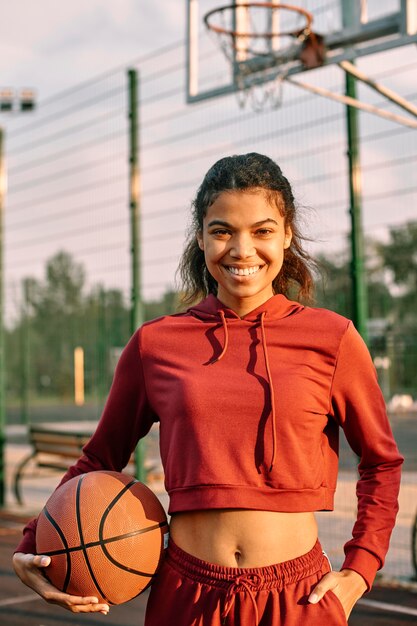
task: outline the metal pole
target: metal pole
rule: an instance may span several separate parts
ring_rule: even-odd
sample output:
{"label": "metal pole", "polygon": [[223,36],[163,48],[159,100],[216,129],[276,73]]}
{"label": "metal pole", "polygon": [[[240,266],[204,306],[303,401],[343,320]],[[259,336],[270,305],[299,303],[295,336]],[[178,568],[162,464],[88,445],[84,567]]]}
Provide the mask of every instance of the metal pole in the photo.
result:
{"label": "metal pole", "polygon": [[144,322],[143,307],[143,303],[141,297],[141,278],[140,255],[140,184],[139,161],[139,127],[138,104],[138,75],[136,70],[128,70],[129,86],[129,188],[130,196],[129,201],[131,224],[131,262],[132,274],[131,297],[131,331],[133,332]]}
{"label": "metal pole", "polygon": [[[286,76],[285,80],[295,86],[310,92],[351,106],[364,111],[369,112],[383,118],[410,128],[417,129],[417,120],[406,117],[380,108],[372,104],[363,102],[355,98],[345,95],[333,92],[327,89],[298,80]],[[340,67],[344,69],[342,63],[339,63]],[[349,67],[353,67],[353,63],[349,63]],[[351,68],[348,72],[352,73]]]}
{"label": "metal pole", "polygon": [[[359,135],[358,112],[353,106],[346,106],[347,129],[349,181],[351,231],[351,269],[353,304],[353,320],[358,331],[367,342],[367,328],[368,306],[365,265],[364,242],[362,220],[361,170],[359,152]],[[346,71],[345,75],[346,95],[356,99],[356,78]]]}
{"label": "metal pole", "polygon": [[4,135],[3,130],[0,126],[0,507],[5,506],[6,486],[5,449],[6,439],[6,419],[5,396],[6,389],[5,378],[5,344],[4,321],[4,279],[3,256],[3,232],[4,210],[4,200],[6,192],[6,176],[4,158]]}
{"label": "metal pole", "polygon": [[98,394],[100,402],[105,398],[107,386],[107,349],[106,316],[106,295],[103,287],[100,287],[98,298],[98,327],[97,366]]}
{"label": "metal pole", "polygon": [[29,312],[30,304],[30,296],[29,291],[30,287],[28,279],[23,279],[23,300],[22,319],[21,323],[22,327],[22,382],[21,423],[27,425],[29,422],[29,400],[30,378],[30,316]]}
{"label": "metal pole", "polygon": [[[349,174],[350,213],[351,223],[351,266],[353,313],[353,320],[358,331],[367,342],[367,322],[368,310],[364,247],[362,221],[362,215],[361,172],[359,152],[359,128],[358,111],[352,106],[347,105],[346,111],[348,149],[347,151]],[[344,28],[357,28],[362,22],[362,14],[363,6],[360,0],[342,0],[342,20]],[[345,81],[346,95],[351,98],[357,99],[356,88],[356,79],[351,73],[345,72]]]}
{"label": "metal pole", "polygon": [[[138,82],[138,72],[133,69],[128,69],[129,109],[129,199],[131,244],[131,330],[132,334],[144,321],[143,303],[141,293],[140,238],[140,182],[139,159],[139,145]],[[145,453],[143,441],[139,441],[135,451],[136,476],[140,481],[145,482],[144,459]]]}

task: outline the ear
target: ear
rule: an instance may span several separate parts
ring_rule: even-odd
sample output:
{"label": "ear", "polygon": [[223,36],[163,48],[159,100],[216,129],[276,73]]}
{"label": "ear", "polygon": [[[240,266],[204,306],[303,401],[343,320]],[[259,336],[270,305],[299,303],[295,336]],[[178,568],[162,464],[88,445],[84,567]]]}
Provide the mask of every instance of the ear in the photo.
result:
{"label": "ear", "polygon": [[286,227],[284,242],[284,249],[288,249],[290,247],[292,239],[292,231],[290,227],[288,227],[290,226]]}
{"label": "ear", "polygon": [[203,252],[204,250],[204,244],[203,235],[201,231],[199,231],[196,236],[197,242],[199,247]]}

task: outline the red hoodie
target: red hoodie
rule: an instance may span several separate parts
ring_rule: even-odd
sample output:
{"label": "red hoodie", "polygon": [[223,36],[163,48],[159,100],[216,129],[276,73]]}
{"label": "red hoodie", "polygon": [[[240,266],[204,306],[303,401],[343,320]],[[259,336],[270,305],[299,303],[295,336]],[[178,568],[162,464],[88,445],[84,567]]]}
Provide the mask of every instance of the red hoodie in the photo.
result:
{"label": "red hoodie", "polygon": [[[394,442],[372,361],[365,345],[349,320],[327,310],[305,307],[280,295],[273,296],[261,306],[242,318],[212,295],[183,314],[163,317],[145,324],[133,336],[121,356],[101,420],[82,457],[65,475],[62,482],[80,473],[104,468],[119,471],[125,466],[139,438],[145,436],[154,421],[160,421],[160,448],[170,502],[169,512],[222,508],[238,508],[292,512],[332,510],[337,477],[339,426],[343,429],[350,446],[359,457],[358,514],[351,539],[345,546],[346,559],[343,566],[361,573],[370,588],[376,572],[383,564],[398,507],[397,500],[402,459]],[[34,553],[34,531],[36,522],[32,521],[25,529],[25,536],[16,550]]]}

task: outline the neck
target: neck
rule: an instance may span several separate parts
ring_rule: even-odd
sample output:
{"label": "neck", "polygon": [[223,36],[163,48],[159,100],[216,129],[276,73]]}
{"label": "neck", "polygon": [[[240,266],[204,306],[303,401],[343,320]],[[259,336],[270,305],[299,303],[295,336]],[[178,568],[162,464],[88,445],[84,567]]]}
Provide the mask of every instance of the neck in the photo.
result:
{"label": "neck", "polygon": [[227,294],[225,298],[222,293],[218,293],[217,297],[222,303],[222,304],[235,312],[241,318],[248,314],[252,311],[260,306],[265,302],[271,298],[274,294],[272,293],[262,299],[257,296],[245,298],[235,298],[231,297]]}

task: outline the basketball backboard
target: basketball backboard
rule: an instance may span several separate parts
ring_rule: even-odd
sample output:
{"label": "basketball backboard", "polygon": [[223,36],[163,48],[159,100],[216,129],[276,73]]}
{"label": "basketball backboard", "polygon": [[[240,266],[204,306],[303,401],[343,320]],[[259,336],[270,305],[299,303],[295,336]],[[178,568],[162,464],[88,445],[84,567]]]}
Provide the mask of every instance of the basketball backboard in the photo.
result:
{"label": "basketball backboard", "polygon": [[[283,71],[281,66],[285,65],[285,75],[289,76],[308,71],[299,58],[299,46],[293,45],[290,37],[271,37],[263,41],[264,48],[255,49],[249,56],[243,47],[239,49],[239,37],[222,37],[207,28],[206,21],[228,30],[243,32],[247,29],[262,31],[265,27],[274,32],[301,30],[305,27],[305,19],[291,9],[277,11],[264,6],[256,9],[260,15],[258,23],[248,24],[248,0],[187,0],[187,73],[186,94],[187,102],[192,103],[221,96],[273,80]],[[322,0],[295,0],[298,7],[313,15],[312,32],[323,36],[327,52],[324,65],[353,61],[357,58],[417,42],[417,0],[337,0],[326,2]],[[216,11],[227,4],[231,9]],[[269,4],[285,5],[277,1]]]}

